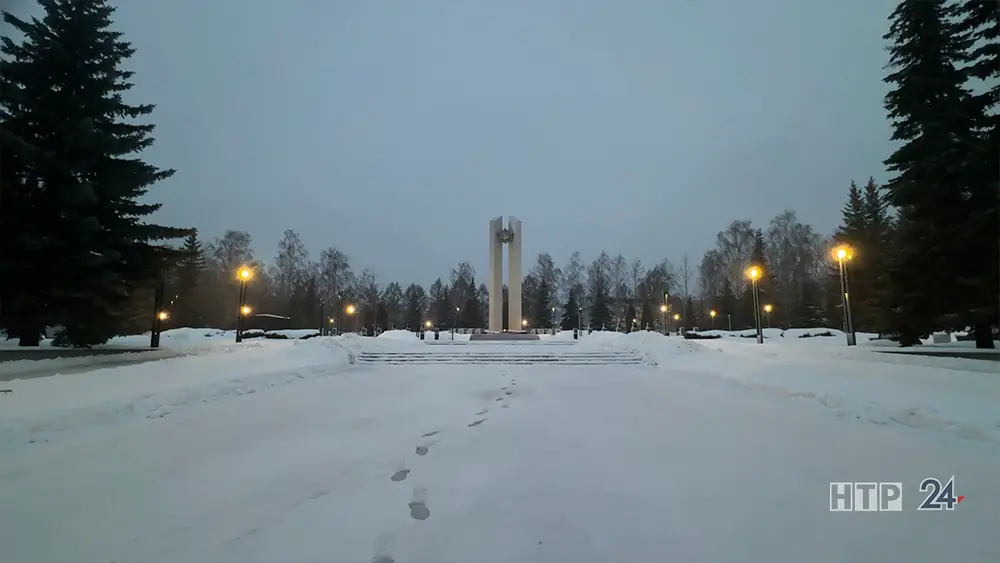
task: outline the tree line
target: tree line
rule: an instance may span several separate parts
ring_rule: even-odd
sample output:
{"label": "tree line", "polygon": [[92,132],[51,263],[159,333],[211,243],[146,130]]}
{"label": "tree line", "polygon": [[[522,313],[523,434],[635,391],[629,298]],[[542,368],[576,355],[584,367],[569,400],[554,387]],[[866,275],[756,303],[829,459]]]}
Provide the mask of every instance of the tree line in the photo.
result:
{"label": "tree line", "polygon": [[[347,253],[333,246],[312,257],[295,231],[285,231],[275,258],[267,263],[254,254],[249,233],[233,230],[212,241],[202,241],[196,230],[150,224],[147,219],[159,206],[143,199],[152,185],[174,173],[142,162],[138,155],[152,144],[153,125],[137,123],[154,109],[121,101],[133,75],[122,66],[134,50],[111,27],[113,10],[105,0],[40,0],[46,15],[40,20],[22,21],[5,12],[4,20],[25,37],[21,42],[2,38],[0,125],[2,150],[0,217],[0,329],[32,346],[45,326],[60,326],[61,343],[85,346],[149,327],[153,320],[153,292],[163,289],[172,326],[234,327],[237,319],[238,267],[253,268],[248,303],[255,313],[286,317],[293,326],[312,327],[339,323],[345,330],[486,325],[488,294],[471,264],[464,261],[426,288],[413,282],[381,280],[372,269],[355,270]],[[849,284],[855,329],[894,335],[906,346],[935,330],[974,327],[978,346],[992,346],[991,332],[1000,316],[1000,181],[998,103],[1000,72],[1000,15],[996,3],[935,0],[902,1],[889,17],[886,108],[897,149],[884,161],[891,178],[884,184],[849,185],[840,228],[828,236],[797,220],[794,211],[785,211],[761,226],[739,219],[722,229],[700,262],[663,260],[651,264],[603,252],[587,261],[577,251],[559,268],[550,254],[541,253],[523,279],[523,314],[531,327],[630,329],[640,328],[748,328],[756,313],[744,273],[749,264],[761,267],[760,303],[773,306],[767,319],[776,326],[840,326],[843,315],[838,267],[829,252],[837,244],[850,245]]]}

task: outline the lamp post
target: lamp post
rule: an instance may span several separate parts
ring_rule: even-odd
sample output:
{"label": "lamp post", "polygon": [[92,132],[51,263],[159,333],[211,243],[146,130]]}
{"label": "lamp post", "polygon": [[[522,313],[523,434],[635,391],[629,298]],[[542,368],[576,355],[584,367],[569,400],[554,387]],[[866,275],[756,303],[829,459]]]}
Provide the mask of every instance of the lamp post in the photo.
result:
{"label": "lamp post", "polygon": [[673,317],[675,321],[675,326],[679,336],[680,332],[680,323],[681,317],[679,313],[674,315]]}
{"label": "lamp post", "polygon": [[582,307],[578,307],[578,313],[577,326],[578,332],[579,330],[582,335]]}
{"label": "lamp post", "polygon": [[711,322],[711,327],[714,331],[714,326],[716,315],[717,317],[717,313],[718,312],[713,309],[708,313],[710,314]]}
{"label": "lamp post", "polygon": [[455,340],[455,335],[457,331],[457,326],[459,321],[460,311],[461,309],[458,307],[456,307],[456,318],[454,323],[453,324],[451,334],[452,338],[450,339]]}
{"label": "lamp post", "polygon": [[760,310],[758,290],[758,281],[762,275],[762,271],[758,266],[754,265],[747,268],[745,274],[751,281],[755,326],[756,324],[757,344],[763,344],[763,337],[760,314]]}
{"label": "lamp post", "polygon": [[663,334],[666,335],[669,333],[667,319],[666,315],[667,315],[668,308],[666,304],[662,304],[660,308],[662,318],[663,330]]}
{"label": "lamp post", "polygon": [[344,305],[343,300],[343,293],[338,290],[338,308],[337,312],[336,333],[338,335],[342,334],[343,320]]}
{"label": "lamp post", "polygon": [[320,299],[319,308],[319,327],[320,337],[325,335],[326,326],[323,319],[325,318],[325,301]]}
{"label": "lamp post", "polygon": [[151,338],[151,348],[158,348],[160,343],[160,336],[162,329],[162,323],[169,318],[169,314],[165,311],[159,311],[155,316],[154,325]]}
{"label": "lamp post", "polygon": [[[344,310],[345,313],[349,316],[353,316],[357,310],[355,306],[352,304],[347,306]],[[353,323],[352,326],[354,326]]]}
{"label": "lamp post", "polygon": [[247,285],[254,272],[248,267],[244,266],[237,271],[237,277],[240,283],[239,301],[237,310],[238,314],[236,332],[236,342],[239,343],[243,341],[242,333],[244,325],[244,315],[243,310],[246,306],[247,292]]}
{"label": "lamp post", "polygon": [[763,308],[766,314],[767,318],[767,328],[771,329],[771,313],[773,309],[772,305],[770,304],[766,304]]}
{"label": "lamp post", "polygon": [[835,248],[833,252],[833,257],[838,261],[839,268],[843,314],[843,322],[848,346],[856,345],[856,336],[854,332],[850,298],[849,295],[849,285],[847,269],[847,264],[853,257],[853,250],[848,245],[842,245]]}
{"label": "lamp post", "polygon": [[551,310],[551,322],[552,334],[554,335],[556,332],[556,307],[552,307]]}

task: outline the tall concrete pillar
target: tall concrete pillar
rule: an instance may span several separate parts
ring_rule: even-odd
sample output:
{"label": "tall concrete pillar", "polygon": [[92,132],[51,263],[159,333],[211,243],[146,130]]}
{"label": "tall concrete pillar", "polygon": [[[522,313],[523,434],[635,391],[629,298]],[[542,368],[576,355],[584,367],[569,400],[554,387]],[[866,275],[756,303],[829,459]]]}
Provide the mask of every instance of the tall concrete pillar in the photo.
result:
{"label": "tall concrete pillar", "polygon": [[508,227],[513,236],[508,245],[509,249],[508,266],[508,329],[513,332],[522,330],[522,251],[522,236],[521,221],[513,217],[508,217]]}
{"label": "tall concrete pillar", "polygon": [[489,275],[488,279],[489,307],[488,330],[498,332],[503,331],[503,314],[502,310],[503,304],[503,245],[500,239],[500,233],[503,228],[503,217],[496,217],[489,222]]}

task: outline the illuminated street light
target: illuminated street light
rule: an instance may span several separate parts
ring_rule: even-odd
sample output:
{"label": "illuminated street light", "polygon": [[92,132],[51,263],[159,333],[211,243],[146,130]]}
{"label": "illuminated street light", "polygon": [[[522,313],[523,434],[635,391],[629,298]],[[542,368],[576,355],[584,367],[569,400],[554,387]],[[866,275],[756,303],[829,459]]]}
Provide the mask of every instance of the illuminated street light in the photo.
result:
{"label": "illuminated street light", "polygon": [[169,318],[169,314],[165,311],[160,311],[157,316],[158,320],[163,321],[167,320]]}
{"label": "illuminated street light", "polygon": [[[237,271],[237,278],[240,283],[239,301],[237,310],[241,312],[246,308],[247,292],[247,286],[248,282],[253,276],[253,270],[246,266],[241,266]],[[242,342],[243,338],[243,334],[244,323],[243,318],[248,313],[244,313],[237,316],[236,339],[237,343]]]}
{"label": "illuminated street light", "polygon": [[771,313],[774,307],[770,304],[766,304],[765,306],[764,304],[764,310],[767,314],[767,327],[771,329]]}
{"label": "illuminated street light", "polygon": [[425,321],[425,327],[429,329],[432,325],[432,323],[430,320],[426,320],[428,321]]}
{"label": "illuminated street light", "polygon": [[762,276],[762,269],[756,265],[751,265],[745,272],[747,278],[751,281],[755,323],[756,325],[757,341],[758,345],[763,343],[763,335],[761,321],[758,286],[758,281]]}
{"label": "illuminated street light", "polygon": [[848,346],[856,345],[856,337],[854,332],[850,298],[849,295],[849,285],[847,267],[847,262],[851,261],[853,257],[853,249],[847,245],[839,245],[832,250],[833,258],[837,261],[840,275],[843,316],[843,324]]}
{"label": "illuminated street light", "polygon": [[240,311],[243,316],[247,316],[251,314],[252,310],[251,307],[244,305],[245,306],[241,307]]}
{"label": "illuminated street light", "polygon": [[356,307],[353,305],[348,305],[346,308],[346,313],[349,315],[354,315],[356,311]]}
{"label": "illuminated street light", "polygon": [[522,323],[522,327],[527,327],[528,323],[529,322],[525,319],[523,319],[521,325]]}
{"label": "illuminated street light", "polygon": [[711,327],[714,331],[714,324],[717,313],[714,309],[713,309],[709,311],[709,312],[711,319]]}

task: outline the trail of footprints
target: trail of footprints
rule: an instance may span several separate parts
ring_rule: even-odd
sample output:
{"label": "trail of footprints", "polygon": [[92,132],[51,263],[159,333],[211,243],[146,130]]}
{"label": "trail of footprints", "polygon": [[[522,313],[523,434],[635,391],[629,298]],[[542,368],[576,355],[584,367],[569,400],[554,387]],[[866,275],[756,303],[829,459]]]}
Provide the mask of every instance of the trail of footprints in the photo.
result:
{"label": "trail of footprints", "polygon": [[[427,490],[422,487],[414,488],[412,498],[408,505],[411,518],[422,521],[428,519],[431,513],[427,505]],[[500,389],[501,395],[496,398],[494,402],[503,402],[501,408],[505,409],[509,408],[509,404],[504,400],[513,394],[512,388],[516,386],[516,376],[510,379],[509,386],[505,386]],[[401,464],[391,476],[390,481],[395,482],[405,481],[411,470]],[[428,454],[431,447],[439,443],[439,439],[425,441],[414,449],[417,456],[424,456]],[[489,411],[488,407],[476,413],[477,418],[466,426],[471,428],[481,425],[489,419],[484,417]],[[379,554],[372,559],[372,563],[393,563],[393,559],[387,555]],[[441,434],[440,429],[422,434],[421,438],[432,438]]]}

